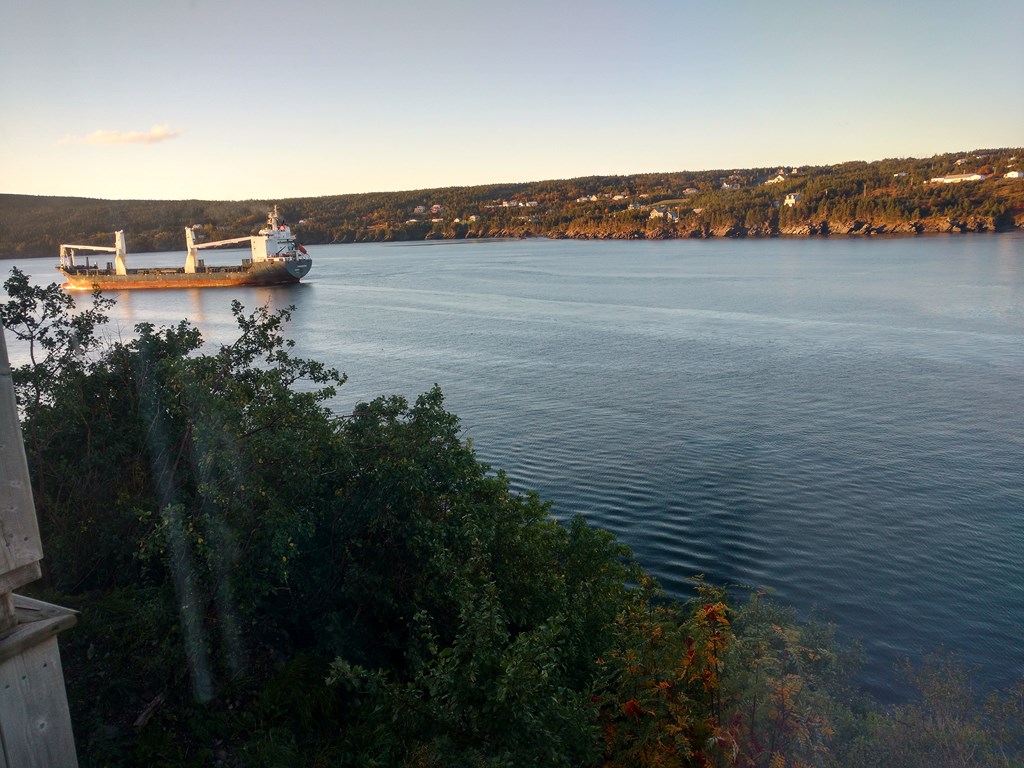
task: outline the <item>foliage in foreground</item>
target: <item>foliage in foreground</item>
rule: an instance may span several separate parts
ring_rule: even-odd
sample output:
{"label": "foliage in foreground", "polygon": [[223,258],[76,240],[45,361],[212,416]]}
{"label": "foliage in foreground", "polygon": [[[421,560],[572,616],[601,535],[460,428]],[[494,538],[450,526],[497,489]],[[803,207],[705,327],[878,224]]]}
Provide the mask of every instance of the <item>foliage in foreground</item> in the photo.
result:
{"label": "foliage in foreground", "polygon": [[985,710],[972,706],[963,672],[946,663],[919,677],[923,699],[891,713],[869,712],[848,687],[853,656],[836,646],[829,626],[804,622],[755,594],[747,604],[729,604],[722,590],[699,582],[688,604],[669,603],[614,537],[577,519],[558,524],[538,496],[512,494],[505,476],[479,463],[437,388],[410,402],[382,397],[340,418],[323,405],[345,378],[332,369],[293,356],[282,331],[288,314],[233,307],[240,334],[234,342],[207,353],[197,330],[184,323],[168,328],[139,325],[136,338],[102,347],[96,334],[104,303],[77,314],[56,286],[36,288],[15,271],[0,316],[9,330],[42,352],[15,372],[46,555],[49,596],[83,611],[82,623],[64,639],[66,675],[83,766],[338,766],[583,766],[1020,765],[1023,733],[1020,697],[994,698]]}

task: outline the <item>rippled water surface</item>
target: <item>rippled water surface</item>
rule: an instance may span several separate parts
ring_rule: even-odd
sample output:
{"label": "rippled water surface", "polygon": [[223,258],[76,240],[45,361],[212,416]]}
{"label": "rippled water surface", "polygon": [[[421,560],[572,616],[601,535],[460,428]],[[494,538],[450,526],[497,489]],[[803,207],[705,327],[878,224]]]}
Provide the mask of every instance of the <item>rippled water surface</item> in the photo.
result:
{"label": "rippled water surface", "polygon": [[[537,489],[562,517],[578,512],[618,534],[672,593],[684,594],[688,577],[700,573],[716,581],[765,586],[803,611],[817,605],[849,637],[862,638],[869,658],[864,681],[884,698],[899,688],[891,669],[898,658],[944,648],[978,666],[982,685],[1006,684],[1024,672],[1024,237],[1014,234],[879,240],[822,240],[615,242],[509,241],[313,247],[314,269],[304,285],[274,289],[144,292],[120,295],[116,321],[125,333],[139,320],[165,324],[188,315],[215,341],[230,338],[229,300],[297,306],[293,331],[300,353],[337,366],[351,377],[334,405],[341,410],[382,393],[418,394],[439,382],[482,459],[507,471],[517,489]],[[31,261],[21,266],[49,280],[52,262]]]}

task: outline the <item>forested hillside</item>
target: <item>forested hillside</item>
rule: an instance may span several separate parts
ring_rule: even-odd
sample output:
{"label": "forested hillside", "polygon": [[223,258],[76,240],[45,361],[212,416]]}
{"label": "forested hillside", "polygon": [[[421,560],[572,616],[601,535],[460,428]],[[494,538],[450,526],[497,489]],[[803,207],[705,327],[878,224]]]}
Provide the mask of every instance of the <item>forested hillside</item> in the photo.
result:
{"label": "forested hillside", "polygon": [[1024,226],[1024,177],[1024,149],[1009,148],[944,154],[925,159],[906,158],[813,167],[774,167],[592,177],[562,180],[275,200],[219,201],[117,201],[80,198],[0,195],[0,257],[55,255],[61,242],[110,245],[114,230],[125,229],[129,252],[184,250],[182,228],[200,224],[207,240],[254,234],[271,205],[277,204],[299,238],[305,244],[487,237],[619,238],[624,239],[700,237],[1003,231]]}

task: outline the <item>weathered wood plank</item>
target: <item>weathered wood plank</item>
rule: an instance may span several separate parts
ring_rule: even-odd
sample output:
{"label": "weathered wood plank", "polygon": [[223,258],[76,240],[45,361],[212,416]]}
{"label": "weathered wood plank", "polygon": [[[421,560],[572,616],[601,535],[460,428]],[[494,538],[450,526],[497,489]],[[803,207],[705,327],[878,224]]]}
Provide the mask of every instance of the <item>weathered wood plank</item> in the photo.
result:
{"label": "weathered wood plank", "polygon": [[40,578],[42,551],[3,329],[0,325],[0,768],[49,768],[53,766],[77,768],[77,760],[56,636],[58,632],[76,623],[76,612],[12,594],[12,590]]}
{"label": "weathered wood plank", "polygon": [[21,595],[13,594],[13,601],[17,614],[19,623],[25,623],[53,618],[61,618],[70,615],[77,618],[78,611]]}
{"label": "weathered wood plank", "polygon": [[72,610],[34,601],[32,602],[46,606],[52,613],[45,618],[38,616],[39,611],[21,607],[18,602],[29,599],[16,596],[15,603],[15,611],[20,622],[0,639],[0,663],[26,652],[29,648],[44,642],[77,623],[77,613]]}
{"label": "weathered wood plank", "polygon": [[0,639],[6,633],[17,625],[18,619],[15,610],[13,595],[9,593],[0,593]]}
{"label": "weathered wood plank", "polygon": [[0,592],[7,593],[12,592],[20,587],[39,579],[42,577],[40,564],[37,560],[12,571],[5,573],[0,573]]}
{"label": "weathered wood plank", "polygon": [[77,761],[57,643],[55,637],[51,638],[0,664],[0,741],[7,764],[21,768],[76,768]]}
{"label": "weathered wood plank", "polygon": [[[42,558],[42,551],[29,479],[29,475],[4,336],[0,330],[0,575],[14,572]],[[28,582],[10,585],[10,591]]]}

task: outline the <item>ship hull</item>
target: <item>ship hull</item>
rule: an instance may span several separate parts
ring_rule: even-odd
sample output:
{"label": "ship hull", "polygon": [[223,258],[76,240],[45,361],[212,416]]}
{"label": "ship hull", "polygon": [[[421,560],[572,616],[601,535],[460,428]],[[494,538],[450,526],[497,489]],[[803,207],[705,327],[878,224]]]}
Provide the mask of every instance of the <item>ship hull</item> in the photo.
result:
{"label": "ship hull", "polygon": [[118,275],[113,270],[81,267],[57,267],[67,281],[62,288],[71,291],[92,291],[96,289],[103,291],[155,289],[235,287],[240,286],[270,286],[296,283],[309,272],[312,263],[310,259],[285,259],[262,262],[244,262],[240,265],[217,267],[199,267],[195,273],[185,273],[184,268],[162,267],[127,270],[127,274]]}

